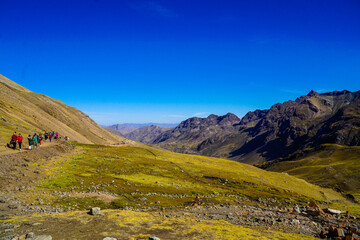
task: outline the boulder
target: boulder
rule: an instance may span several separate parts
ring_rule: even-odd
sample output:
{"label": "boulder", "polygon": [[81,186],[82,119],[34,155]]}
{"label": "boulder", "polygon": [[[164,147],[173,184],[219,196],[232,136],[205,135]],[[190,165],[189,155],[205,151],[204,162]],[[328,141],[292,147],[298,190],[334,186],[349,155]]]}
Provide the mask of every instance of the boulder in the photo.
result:
{"label": "boulder", "polygon": [[34,238],[34,236],[35,236],[33,232],[30,232],[26,234],[26,239]]}
{"label": "boulder", "polygon": [[335,232],[337,238],[338,237],[345,237],[345,233],[343,229],[339,228],[337,228]]}
{"label": "boulder", "polygon": [[326,211],[332,214],[345,214],[346,212],[347,211],[343,211],[329,208],[327,209],[326,210]]}
{"label": "boulder", "polygon": [[100,208],[98,207],[93,207],[95,208],[91,208],[90,213],[92,215],[100,215]]}
{"label": "boulder", "polygon": [[106,237],[102,240],[116,240],[118,239],[110,237]]}
{"label": "boulder", "polygon": [[148,240],[160,240],[160,238],[154,236],[152,236],[148,238],[150,239]]}

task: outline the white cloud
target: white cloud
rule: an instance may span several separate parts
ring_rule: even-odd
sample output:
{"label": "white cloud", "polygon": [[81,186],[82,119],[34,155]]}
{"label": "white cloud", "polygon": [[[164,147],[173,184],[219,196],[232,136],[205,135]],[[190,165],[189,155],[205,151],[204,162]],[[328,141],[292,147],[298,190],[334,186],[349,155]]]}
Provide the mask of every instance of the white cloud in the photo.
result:
{"label": "white cloud", "polygon": [[194,117],[207,117],[208,114],[209,116],[209,113],[207,112],[198,112],[200,113],[196,113],[191,116]]}

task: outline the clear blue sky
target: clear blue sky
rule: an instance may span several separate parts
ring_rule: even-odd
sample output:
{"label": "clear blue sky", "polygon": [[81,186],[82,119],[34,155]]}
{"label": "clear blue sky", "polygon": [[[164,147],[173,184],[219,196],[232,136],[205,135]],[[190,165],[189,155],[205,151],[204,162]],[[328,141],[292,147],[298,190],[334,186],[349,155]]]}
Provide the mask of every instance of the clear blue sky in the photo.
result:
{"label": "clear blue sky", "polygon": [[242,116],[249,110],[269,108],[273,104],[286,101],[308,93],[312,89],[322,92],[347,89],[351,91],[360,90],[360,1],[356,0],[261,0],[207,1],[187,0],[148,1],[144,0],[42,0],[0,0],[0,73],[33,91],[43,93],[84,111],[101,124],[132,122],[178,122],[192,116],[205,116],[211,113],[220,115],[229,112]]}

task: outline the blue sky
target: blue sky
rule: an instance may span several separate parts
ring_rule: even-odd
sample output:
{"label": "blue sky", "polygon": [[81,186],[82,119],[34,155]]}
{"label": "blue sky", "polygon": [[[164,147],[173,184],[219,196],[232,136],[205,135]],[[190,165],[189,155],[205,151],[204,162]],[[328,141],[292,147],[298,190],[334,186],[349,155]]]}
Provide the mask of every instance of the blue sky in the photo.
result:
{"label": "blue sky", "polygon": [[322,92],[347,89],[351,91],[360,91],[360,0],[335,1],[331,0],[299,0],[203,1],[171,0],[165,1],[127,0],[66,0],[62,1],[54,0],[0,0],[0,73],[35,92],[39,92],[60,100],[85,112],[100,124],[157,122],[176,123],[193,116],[206,116],[212,113],[220,115],[232,112],[242,117],[249,110],[269,108],[273,104],[286,101],[308,93],[312,89]]}

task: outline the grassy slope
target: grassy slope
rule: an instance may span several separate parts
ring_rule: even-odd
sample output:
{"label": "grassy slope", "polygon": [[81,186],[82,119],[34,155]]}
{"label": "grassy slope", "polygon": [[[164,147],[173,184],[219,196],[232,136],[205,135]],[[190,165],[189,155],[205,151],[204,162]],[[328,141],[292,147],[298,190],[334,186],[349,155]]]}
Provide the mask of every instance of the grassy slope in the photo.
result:
{"label": "grassy slope", "polygon": [[330,187],[344,191],[360,198],[360,182],[359,178],[360,166],[360,146],[343,146],[331,144],[326,144],[317,149],[308,149],[303,152],[302,156],[296,157],[290,161],[284,161],[277,163],[267,170],[282,172],[286,172],[291,175],[307,180],[309,182],[326,187]]}
{"label": "grassy slope", "polygon": [[[97,205],[108,208],[112,208],[147,205],[160,207],[177,207],[182,206],[193,200],[196,194],[200,194],[204,203],[230,203],[235,204],[245,201],[255,200],[259,198],[274,198],[280,202],[285,201],[302,204],[312,200],[328,204],[334,201],[339,201],[345,203],[345,199],[338,193],[332,190],[319,187],[308,183],[303,180],[285,174],[265,171],[255,167],[223,159],[180,154],[154,148],[124,147],[112,147],[97,145],[90,145],[76,144],[81,153],[52,165],[43,166],[51,177],[42,182],[33,190],[33,194],[25,194],[29,201],[34,201],[40,193],[45,192],[43,198],[50,204],[77,209],[85,209],[91,206]],[[67,197],[59,199],[49,193],[55,190],[59,192],[81,191],[93,192],[98,191],[119,194],[119,198],[111,203],[107,203],[95,198]],[[138,202],[129,201],[128,197]],[[140,200],[145,196],[147,200]],[[204,176],[213,178],[204,178]]]}
{"label": "grassy slope", "polygon": [[[26,191],[16,193],[17,197],[31,203],[37,203],[42,201],[45,207],[54,207],[69,208],[75,210],[85,210],[92,206],[102,207],[104,215],[100,220],[88,215],[83,211],[68,212],[59,214],[36,214],[29,216],[14,217],[10,220],[17,224],[29,224],[35,222],[42,222],[41,228],[50,229],[49,234],[56,238],[64,237],[61,229],[57,230],[57,225],[66,230],[66,236],[71,236],[75,239],[101,238],[99,234],[104,237],[112,234],[123,239],[146,239],[151,235],[156,235],[160,237],[172,236],[177,239],[314,239],[307,236],[246,228],[241,226],[233,225],[221,220],[200,221],[190,215],[185,215],[181,218],[173,216],[165,217],[166,211],[181,210],[199,193],[203,204],[223,203],[236,204],[253,204],[249,201],[260,198],[270,198],[277,199],[281,207],[284,201],[303,204],[311,200],[317,201],[329,206],[338,201],[346,203],[345,199],[339,194],[332,190],[319,187],[285,174],[265,171],[255,167],[223,159],[175,153],[152,147],[112,147],[108,146],[73,143],[77,148],[72,155],[56,157],[50,160],[41,159],[36,162],[28,163],[40,167],[47,177]],[[108,195],[117,194],[117,199],[108,202],[100,198],[75,196],[70,194],[83,191],[90,192],[100,191]],[[135,208],[153,206],[153,211],[118,210],[130,206]],[[89,232],[92,227],[97,230]],[[95,234],[87,237],[87,233]],[[212,180],[203,176],[213,177]],[[63,196],[60,192],[67,192]]]}
{"label": "grassy slope", "polygon": [[31,91],[0,75],[0,140],[1,146],[5,145],[9,140],[13,131],[20,132],[24,134],[32,134],[36,131],[57,131],[63,136],[68,135],[72,140],[86,143],[91,143],[110,144],[123,142],[124,138],[110,133],[99,126],[85,114],[77,109],[66,105],[60,101]]}

